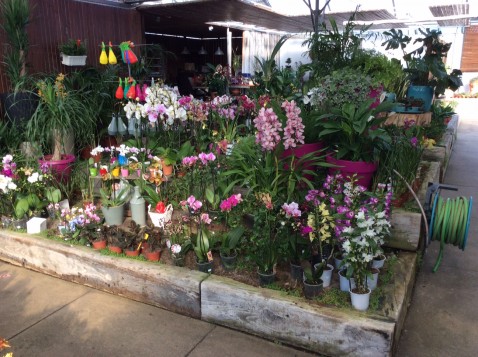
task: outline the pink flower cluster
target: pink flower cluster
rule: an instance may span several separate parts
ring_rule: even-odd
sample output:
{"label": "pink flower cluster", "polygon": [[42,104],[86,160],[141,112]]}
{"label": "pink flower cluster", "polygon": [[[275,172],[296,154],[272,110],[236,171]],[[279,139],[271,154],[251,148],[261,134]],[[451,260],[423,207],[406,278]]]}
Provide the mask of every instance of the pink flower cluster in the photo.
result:
{"label": "pink flower cluster", "polygon": [[84,213],[86,217],[86,220],[85,220],[87,224],[92,223],[99,223],[101,220],[97,213],[97,207],[91,203],[85,206]]}
{"label": "pink flower cluster", "polygon": [[193,96],[191,95],[189,96],[184,96],[180,98],[179,99],[178,101],[179,105],[183,106],[187,106],[193,99]]}
{"label": "pink flower cluster", "polygon": [[210,224],[212,222],[211,218],[210,218],[208,213],[202,213],[200,217],[200,218],[203,223]]}
{"label": "pink flower cluster", "polygon": [[16,168],[16,164],[17,163],[13,162],[13,156],[9,154],[8,154],[3,157],[2,162],[3,165],[1,174],[7,177],[13,177],[13,172]]}
{"label": "pink flower cluster", "polygon": [[194,166],[198,159],[198,157],[196,156],[191,156],[187,157],[184,157],[182,160],[182,165],[189,167],[190,167]]}
{"label": "pink flower cluster", "polygon": [[182,163],[182,165],[189,167],[191,167],[195,165],[199,159],[202,165],[206,166],[207,164],[216,160],[216,156],[211,152],[208,153],[201,153],[197,155],[199,156],[191,156],[183,158]]}
{"label": "pink flower cluster", "polygon": [[293,202],[289,203],[291,204],[284,203],[282,206],[282,208],[287,218],[296,217],[300,217],[302,213],[297,203]]}
{"label": "pink flower cluster", "polygon": [[243,111],[251,111],[255,109],[255,102],[248,97],[247,95],[244,95],[239,98],[239,103]]}
{"label": "pink flower cluster", "polygon": [[282,108],[284,108],[288,119],[284,131],[284,148],[287,149],[291,147],[295,147],[299,144],[304,144],[304,134],[303,136],[305,126],[302,122],[302,118],[300,117],[301,109],[296,105],[295,101],[288,102],[287,100],[282,103]]}
{"label": "pink flower cluster", "polygon": [[272,151],[277,145],[281,139],[279,132],[282,131],[282,127],[277,115],[274,112],[272,108],[261,108],[257,116],[254,120],[254,125],[257,130],[256,139],[256,143],[260,144],[263,150],[268,151]]}
{"label": "pink flower cluster", "polygon": [[219,115],[225,118],[230,120],[234,120],[235,118],[235,109],[237,109],[233,106],[232,106],[228,108],[219,108],[216,110]]}
{"label": "pink flower cluster", "polygon": [[210,162],[212,162],[216,160],[216,156],[211,152],[207,153],[202,153],[198,154],[198,157],[201,162],[203,165],[207,165]]}
{"label": "pink flower cluster", "polygon": [[191,210],[195,212],[199,210],[202,206],[202,202],[198,200],[193,196],[191,196],[186,200],[187,204],[190,208]]}
{"label": "pink flower cluster", "polygon": [[241,194],[233,194],[228,198],[224,200],[220,203],[220,208],[222,212],[230,212],[234,206],[236,206],[243,201],[242,200]]}

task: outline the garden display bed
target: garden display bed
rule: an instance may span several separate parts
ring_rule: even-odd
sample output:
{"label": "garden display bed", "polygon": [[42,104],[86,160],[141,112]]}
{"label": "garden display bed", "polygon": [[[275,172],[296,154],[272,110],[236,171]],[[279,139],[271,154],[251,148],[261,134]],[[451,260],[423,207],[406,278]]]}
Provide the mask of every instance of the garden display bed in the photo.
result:
{"label": "garden display bed", "polygon": [[398,341],[415,279],[416,265],[416,253],[400,252],[393,268],[393,278],[390,283],[384,286],[384,297],[379,310],[361,313],[349,308],[336,308],[328,306],[280,291],[248,285],[223,276],[206,274],[198,271],[157,263],[152,263],[105,255],[86,247],[76,246],[39,237],[1,229],[0,259],[21,266],[70,281],[82,284],[206,321],[240,330],[266,338],[327,355],[390,356]]}

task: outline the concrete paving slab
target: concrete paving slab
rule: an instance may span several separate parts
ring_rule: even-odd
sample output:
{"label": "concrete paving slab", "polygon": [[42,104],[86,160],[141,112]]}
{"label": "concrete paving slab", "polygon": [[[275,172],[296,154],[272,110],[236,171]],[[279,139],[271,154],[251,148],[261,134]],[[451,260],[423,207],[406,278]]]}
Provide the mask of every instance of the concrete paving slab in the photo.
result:
{"label": "concrete paving slab", "polygon": [[54,279],[45,275],[14,266],[0,261],[0,338],[10,338],[26,329],[67,305],[83,296],[89,292],[88,288],[81,285],[68,283],[68,284],[58,279]]}
{"label": "concrete paving slab", "polygon": [[[199,320],[179,315],[148,305],[131,301],[127,299],[93,290],[84,295],[15,337],[9,340],[13,353],[15,357],[32,356],[186,356],[208,333],[214,326]],[[67,282],[62,283],[69,287]]]}
{"label": "concrete paving slab", "polygon": [[[239,334],[233,330],[218,326],[212,330],[196,349],[189,354],[188,357],[213,357],[218,356],[239,357],[247,355],[249,357],[280,356],[310,357],[317,355],[297,350],[292,350],[288,347],[261,339],[260,338],[244,334]],[[245,354],[245,346],[247,346],[247,354]]]}
{"label": "concrete paving slab", "polygon": [[[476,205],[472,212],[472,221],[467,246],[464,252],[452,246],[446,246],[443,260],[437,273],[431,273],[435,263],[439,248],[438,242],[432,242],[425,255],[417,279],[414,293],[402,334],[397,354],[398,357],[407,356],[433,357],[440,356],[476,356],[478,349],[478,331],[475,326],[478,316],[476,301],[478,290],[478,228],[476,223],[478,211]],[[476,106],[477,100],[467,100],[460,103],[458,110],[460,117],[460,125],[458,131],[458,139],[453,149],[450,163],[445,178],[445,183],[458,186],[459,192],[442,191],[442,196],[449,197],[477,195],[478,178],[478,151],[476,145],[478,138],[478,120],[476,120],[476,109],[470,110]]]}
{"label": "concrete paving slab", "polygon": [[397,356],[434,356],[476,356],[478,349],[478,331],[475,326],[478,318],[478,309],[476,309],[476,297],[478,293],[478,272],[474,271],[458,270],[450,267],[442,266],[437,274],[430,273],[427,269],[423,269],[416,283],[416,289],[399,346]]}

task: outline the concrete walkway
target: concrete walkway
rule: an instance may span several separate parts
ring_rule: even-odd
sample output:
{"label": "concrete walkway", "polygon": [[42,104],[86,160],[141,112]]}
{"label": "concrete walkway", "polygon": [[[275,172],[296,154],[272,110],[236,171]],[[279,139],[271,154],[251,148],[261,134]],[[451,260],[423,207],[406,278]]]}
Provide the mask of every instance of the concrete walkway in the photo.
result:
{"label": "concrete walkway", "polygon": [[445,183],[458,187],[459,192],[441,191],[444,197],[474,196],[474,205],[472,211],[472,218],[467,246],[464,252],[453,246],[446,246],[444,257],[439,270],[433,274],[431,270],[435,263],[439,246],[438,242],[431,243],[424,258],[417,280],[411,303],[402,333],[397,356],[404,357],[474,356],[478,355],[478,243],[478,119],[476,111],[478,110],[478,99],[461,102],[457,110],[460,116],[460,122],[457,140],[452,154],[452,158],[445,177]]}
{"label": "concrete walkway", "polygon": [[7,352],[13,352],[14,357],[48,356],[52,357],[75,356],[226,356],[313,356],[306,353],[252,336],[208,323],[169,312],[165,310],[133,301],[8,264],[0,261],[0,337],[8,340],[12,347],[0,352],[1,357]]}
{"label": "concrete walkway", "polygon": [[[12,351],[15,357],[30,356],[254,356],[313,356],[307,353],[239,332],[179,315],[157,308],[0,262],[0,338],[8,339],[12,348],[0,352],[0,356]],[[436,258],[438,245],[435,241],[429,248],[419,273],[411,305],[405,324],[397,356],[478,356],[478,310],[476,301],[478,294],[478,227],[476,223],[478,202],[474,202],[473,219],[467,248],[464,253],[453,247],[446,247],[445,257],[438,272],[434,274],[430,272]],[[447,171],[446,182],[459,187],[459,195],[476,195],[478,184],[478,120],[474,122],[468,114],[473,111],[459,111],[460,119],[459,136],[453,154],[453,159]],[[451,197],[458,194],[450,192]]]}

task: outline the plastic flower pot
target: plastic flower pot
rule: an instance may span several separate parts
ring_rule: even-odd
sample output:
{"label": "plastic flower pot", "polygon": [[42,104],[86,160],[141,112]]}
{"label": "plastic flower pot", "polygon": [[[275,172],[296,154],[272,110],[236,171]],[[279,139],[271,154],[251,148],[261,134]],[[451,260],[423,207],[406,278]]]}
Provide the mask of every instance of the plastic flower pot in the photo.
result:
{"label": "plastic flower pot", "polygon": [[131,249],[127,249],[123,252],[127,255],[125,256],[139,256],[140,251],[138,249],[130,250]]}
{"label": "plastic flower pot", "polygon": [[230,271],[235,269],[237,258],[237,253],[233,254],[235,255],[228,256],[224,255],[221,253],[220,252],[221,261],[223,266],[225,270]]}
{"label": "plastic flower pot", "polygon": [[304,287],[304,295],[306,299],[312,299],[318,296],[321,292],[323,288],[323,283],[315,284],[308,284],[308,283],[304,281],[303,283]]}
{"label": "plastic flower pot", "polygon": [[65,154],[61,156],[61,160],[57,161],[52,161],[51,159],[53,155],[44,155],[43,159],[39,159],[40,166],[44,166],[44,165],[48,166],[54,176],[59,180],[63,182],[68,181],[70,176],[73,164],[75,161],[75,155]]}
{"label": "plastic flower pot", "polygon": [[120,175],[120,168],[118,167],[116,167],[112,169],[111,172],[112,176],[115,177],[119,177]]}
{"label": "plastic flower pot", "polygon": [[366,188],[370,188],[372,181],[373,176],[377,169],[377,165],[374,163],[359,161],[340,160],[335,158],[331,155],[326,155],[326,162],[338,166],[336,167],[332,167],[328,169],[330,175],[333,175],[339,172],[345,177],[354,175],[355,173],[357,176],[357,184],[358,184]]}
{"label": "plastic flower pot", "polygon": [[199,271],[210,274],[213,272],[213,261],[208,261],[206,262],[196,262],[197,267]]}
{"label": "plastic flower pot", "polygon": [[109,251],[110,251],[117,254],[121,254],[123,251],[121,247],[117,246],[108,245],[108,247]]}
{"label": "plastic flower pot", "polygon": [[107,248],[106,247],[106,240],[102,240],[100,241],[96,241],[92,242],[93,247],[95,250],[99,250]]}
{"label": "plastic flower pot", "polygon": [[91,167],[89,168],[90,176],[95,177],[98,175],[98,169],[94,167]]}
{"label": "plastic flower pot", "polygon": [[121,206],[107,207],[103,206],[101,209],[105,218],[105,224],[110,225],[120,225],[123,223],[124,219],[124,204],[120,205]]}
{"label": "plastic flower pot", "polygon": [[276,276],[275,272],[268,273],[258,272],[259,278],[259,283],[261,287],[266,287],[264,286],[271,285],[275,280],[275,276]]}
{"label": "plastic flower pot", "polygon": [[355,293],[353,288],[350,292],[351,302],[354,309],[361,311],[365,311],[367,310],[369,306],[370,296],[371,290],[369,289],[368,288],[366,293]]}
{"label": "plastic flower pot", "polygon": [[156,261],[156,262],[160,260],[160,256],[161,254],[160,250],[156,250],[152,251],[148,250],[144,250],[146,251],[143,251],[143,256],[149,261]]}

